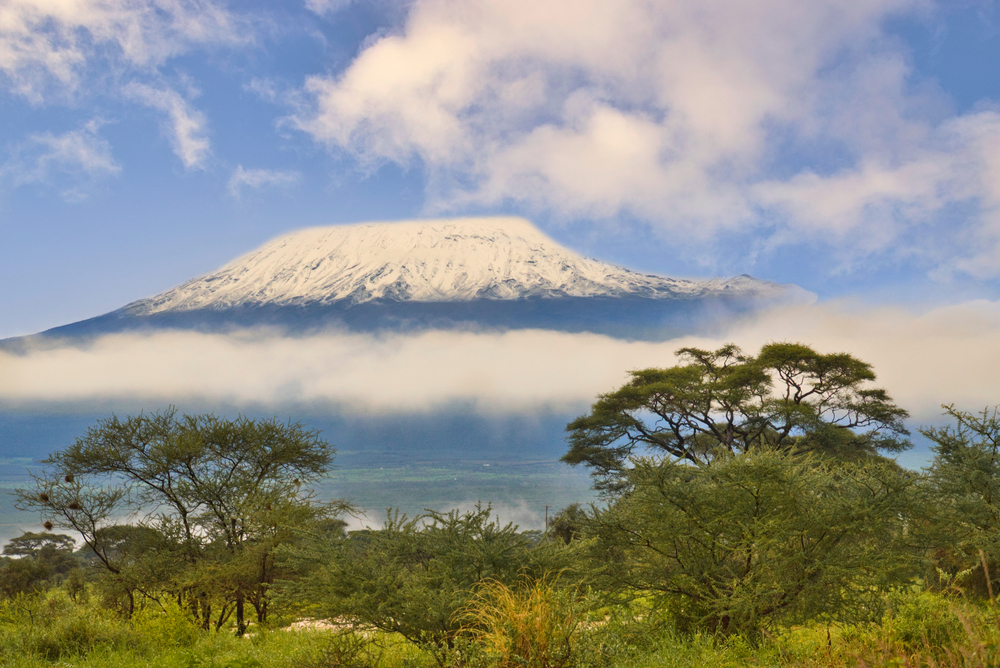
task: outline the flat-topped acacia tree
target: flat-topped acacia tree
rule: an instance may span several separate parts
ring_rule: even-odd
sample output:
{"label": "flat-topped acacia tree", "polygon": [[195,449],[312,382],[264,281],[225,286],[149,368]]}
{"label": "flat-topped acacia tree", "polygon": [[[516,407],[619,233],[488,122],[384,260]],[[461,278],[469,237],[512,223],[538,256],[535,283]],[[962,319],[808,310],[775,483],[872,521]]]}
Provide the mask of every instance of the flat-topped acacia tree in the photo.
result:
{"label": "flat-topped acacia tree", "polygon": [[[266,619],[269,587],[275,576],[274,548],[293,539],[296,528],[308,527],[347,508],[343,502],[319,503],[309,486],[330,469],[336,450],[317,433],[297,423],[244,418],[231,420],[212,415],[179,415],[171,408],[166,412],[101,420],[73,444],[44,460],[45,470],[35,476],[35,487],[18,491],[18,508],[40,512],[47,524],[77,531],[107,572],[122,585],[129,613],[134,604],[134,593],[159,588],[184,601],[207,629],[210,624],[211,600],[218,600],[217,629],[235,612],[238,634],[245,630],[244,601],[254,604],[259,622]],[[132,527],[119,526],[130,518]]]}
{"label": "flat-topped acacia tree", "polygon": [[876,377],[870,365],[846,353],[821,354],[806,345],[794,343],[769,343],[756,356],[747,354],[731,343],[713,351],[687,347],[676,351],[681,363],[670,368],[649,368],[630,372],[631,379],[623,387],[599,397],[588,413],[567,425],[570,447],[562,461],[591,466],[596,488],[606,493],[621,491],[630,456],[647,455],[671,458],[702,466],[721,454],[737,454],[759,449],[790,451],[822,451],[848,460],[884,453],[898,452],[910,447],[903,421],[909,413],[895,405],[885,390],[870,386]]}
{"label": "flat-topped acacia tree", "polygon": [[821,354],[802,344],[770,343],[753,356],[730,344],[712,352],[688,347],[677,352],[682,364],[670,368],[633,371],[629,382],[612,393],[600,396],[589,414],[569,424],[570,448],[563,461],[592,466],[596,487],[604,493],[606,504],[593,506],[582,522],[602,586],[626,596],[639,595],[669,606],[679,626],[724,633],[757,633],[780,620],[803,620],[819,616],[853,622],[877,613],[880,597],[914,573],[905,528],[913,507],[915,477],[878,454],[907,448],[906,411],[896,406],[884,389],[871,386],[876,377],[870,365],[844,353]]}

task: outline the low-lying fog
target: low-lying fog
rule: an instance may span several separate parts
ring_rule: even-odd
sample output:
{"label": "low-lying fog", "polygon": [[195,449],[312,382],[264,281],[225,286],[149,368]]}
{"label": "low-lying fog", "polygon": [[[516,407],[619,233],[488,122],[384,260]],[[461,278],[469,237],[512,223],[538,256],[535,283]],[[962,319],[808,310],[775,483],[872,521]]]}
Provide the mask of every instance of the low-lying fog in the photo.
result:
{"label": "low-lying fog", "polygon": [[873,364],[881,384],[918,422],[935,421],[944,402],[972,410],[1000,402],[1000,302],[975,301],[918,313],[897,308],[861,306],[847,302],[785,307],[734,324],[716,337],[684,337],[657,343],[624,341],[603,336],[531,330],[496,332],[437,331],[376,336],[335,332],[291,338],[269,330],[248,330],[224,335],[184,332],[108,335],[85,344],[38,347],[21,354],[0,353],[0,406],[12,408],[51,403],[170,403],[241,406],[319,405],[362,414],[429,412],[459,404],[484,414],[584,410],[596,395],[621,385],[627,369],[672,365],[676,349],[685,346],[711,348],[732,340],[751,353],[768,341],[801,341],[823,352],[845,351]]}

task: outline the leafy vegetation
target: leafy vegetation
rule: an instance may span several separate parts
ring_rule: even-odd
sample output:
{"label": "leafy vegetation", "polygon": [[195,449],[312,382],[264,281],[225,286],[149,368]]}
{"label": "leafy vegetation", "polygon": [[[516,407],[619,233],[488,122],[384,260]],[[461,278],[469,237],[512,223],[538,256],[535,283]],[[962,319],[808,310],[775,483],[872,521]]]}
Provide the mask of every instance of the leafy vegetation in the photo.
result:
{"label": "leafy vegetation", "polygon": [[102,421],[69,447],[52,455],[32,488],[18,491],[19,507],[40,513],[45,532],[28,532],[5,545],[0,560],[0,666],[326,667],[645,668],[669,666],[995,666],[1000,660],[1000,612],[996,603],[1000,558],[1000,412],[970,413],[946,406],[951,426],[921,430],[934,444],[934,463],[924,472],[905,471],[883,455],[906,447],[905,413],[878,387],[871,367],[847,354],[821,355],[803,345],[771,344],[752,357],[731,346],[712,352],[686,348],[681,367],[636,371],[627,387],[599,398],[589,414],[571,424],[569,460],[593,466],[603,502],[589,507],[573,504],[556,513],[545,533],[498,522],[489,504],[464,512],[389,513],[383,527],[347,532],[344,501],[321,502],[312,487],[332,464],[334,449],[300,424],[163,413]]}
{"label": "leafy vegetation", "polygon": [[702,468],[671,460],[637,460],[627,476],[632,492],[604,509],[596,509],[588,522],[593,536],[590,558],[598,565],[602,588],[623,594],[644,593],[673,611],[679,627],[729,634],[737,631],[752,634],[780,619],[807,620],[817,617],[855,621],[870,617],[880,598],[914,571],[903,538],[913,478],[884,462],[833,463],[811,455],[795,456],[774,450],[763,450],[717,459]]}
{"label": "leafy vegetation", "polygon": [[390,514],[380,531],[355,532],[345,540],[314,544],[311,550],[292,551],[293,561],[310,561],[316,566],[300,584],[290,584],[286,594],[294,599],[316,601],[314,612],[324,618],[352,620],[385,632],[394,633],[443,655],[455,648],[456,640],[466,627],[461,613],[486,583],[511,584],[525,578],[534,581],[569,566],[569,553],[548,541],[540,544],[531,533],[519,532],[513,524],[504,525],[492,517],[490,506],[479,506],[470,512],[431,513],[413,518]]}
{"label": "leafy vegetation", "polygon": [[821,354],[802,344],[772,343],[764,346],[756,357],[731,344],[714,351],[686,347],[676,353],[686,363],[666,369],[655,368],[631,371],[631,381],[617,391],[600,396],[589,413],[568,425],[570,447],[563,460],[570,464],[591,466],[597,488],[613,494],[622,492],[631,456],[644,454],[682,460],[701,467],[721,455],[749,453],[757,449],[824,452],[843,460],[904,450],[910,446],[903,421],[909,413],[893,404],[885,390],[868,385],[876,378],[871,366],[845,353]]}
{"label": "leafy vegetation", "polygon": [[[300,425],[269,420],[226,420],[210,415],[178,417],[173,409],[160,414],[103,420],[72,445],[46,459],[47,470],[36,476],[34,489],[18,491],[18,508],[41,512],[48,528],[56,526],[77,532],[104,573],[105,597],[131,616],[140,597],[157,601],[166,594],[188,608],[204,628],[221,628],[234,612],[238,635],[246,629],[245,603],[253,605],[258,623],[266,622],[270,606],[272,584],[284,574],[276,561],[276,548],[295,540],[297,530],[336,515],[348,507],[343,502],[319,503],[306,483],[314,482],[331,466],[334,448]],[[121,525],[121,517],[131,514],[134,522]]]}

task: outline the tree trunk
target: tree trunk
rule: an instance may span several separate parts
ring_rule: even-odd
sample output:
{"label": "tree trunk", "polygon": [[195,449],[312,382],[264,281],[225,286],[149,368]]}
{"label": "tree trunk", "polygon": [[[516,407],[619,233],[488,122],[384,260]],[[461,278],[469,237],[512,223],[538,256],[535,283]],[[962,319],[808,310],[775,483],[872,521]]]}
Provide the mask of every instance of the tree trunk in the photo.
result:
{"label": "tree trunk", "polygon": [[238,591],[236,599],[236,616],[237,628],[236,633],[237,637],[241,637],[245,634],[246,628],[244,621],[244,595],[242,591]]}
{"label": "tree trunk", "polygon": [[203,630],[208,631],[211,626],[211,616],[212,612],[211,605],[206,598],[202,595],[200,603],[202,618],[202,626]]}

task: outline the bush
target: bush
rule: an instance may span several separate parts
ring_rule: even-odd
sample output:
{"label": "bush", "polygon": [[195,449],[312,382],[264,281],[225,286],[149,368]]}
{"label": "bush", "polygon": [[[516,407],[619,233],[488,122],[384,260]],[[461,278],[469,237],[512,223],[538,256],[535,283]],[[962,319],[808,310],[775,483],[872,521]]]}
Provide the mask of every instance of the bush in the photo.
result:
{"label": "bush", "polygon": [[71,605],[65,598],[57,596],[42,597],[36,596],[13,601],[5,601],[0,608],[0,664],[5,664],[4,657],[36,657],[51,661],[88,654],[100,646],[115,649],[144,645],[143,638],[126,625],[120,623],[110,615],[98,609]]}
{"label": "bush", "polygon": [[149,645],[157,648],[157,652],[179,647],[188,647],[196,643],[202,632],[189,612],[177,605],[175,601],[165,600],[162,607],[148,607],[139,611],[131,621],[131,628]]}
{"label": "bush", "polygon": [[568,550],[547,541],[537,545],[511,524],[504,525],[492,518],[493,512],[488,505],[463,514],[456,511],[446,514],[432,513],[412,519],[390,515],[384,530],[353,533],[348,541],[338,541],[311,556],[320,566],[299,584],[288,583],[283,598],[312,602],[314,615],[330,619],[345,619],[390,633],[398,633],[410,641],[442,656],[453,648],[462,626],[457,614],[471,603],[477,586],[488,580],[514,584],[524,574],[540,578],[544,573],[563,568]]}
{"label": "bush", "polygon": [[16,559],[9,559],[0,568],[0,597],[9,598],[17,595],[43,591],[47,589],[54,574],[53,570],[49,563],[43,560],[26,557]]}
{"label": "bush", "polygon": [[724,633],[754,633],[780,619],[809,619],[816,615],[836,615],[844,619],[861,619],[872,611],[872,598],[907,580],[911,556],[902,544],[903,519],[909,508],[912,479],[885,462],[839,463],[821,458],[768,450],[715,459],[711,465],[699,467],[671,461],[638,460],[628,475],[633,491],[593,517],[592,529],[597,535],[593,559],[602,569],[605,586],[625,594],[645,593],[671,609],[684,629]]}
{"label": "bush", "polygon": [[890,640],[911,648],[917,648],[926,646],[945,647],[952,645],[956,639],[964,637],[965,630],[959,609],[954,602],[941,595],[925,591],[892,598],[882,624]]}

